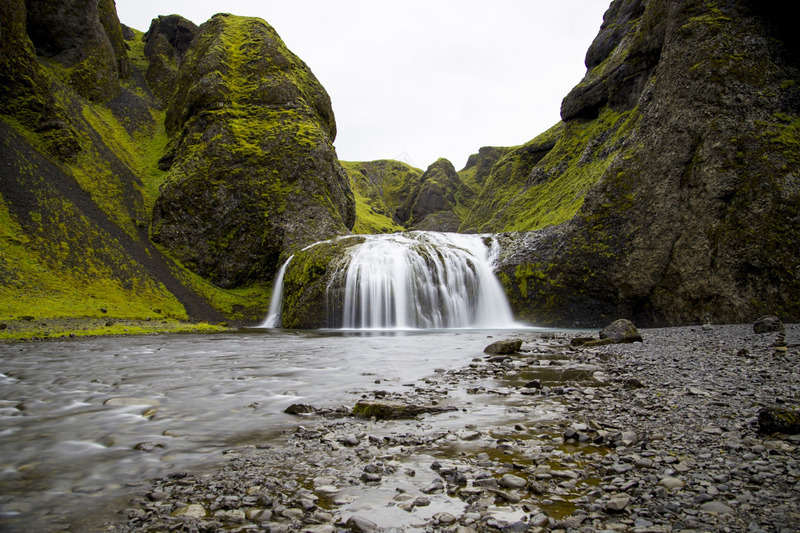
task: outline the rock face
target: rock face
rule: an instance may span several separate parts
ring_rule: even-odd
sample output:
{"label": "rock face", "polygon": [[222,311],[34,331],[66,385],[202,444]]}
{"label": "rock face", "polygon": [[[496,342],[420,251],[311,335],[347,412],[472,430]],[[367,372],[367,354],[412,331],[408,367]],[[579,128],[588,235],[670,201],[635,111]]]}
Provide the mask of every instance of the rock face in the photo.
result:
{"label": "rock face", "polygon": [[0,5],[0,26],[2,30],[2,37],[0,41],[0,92],[3,96],[0,100],[0,114],[12,115],[20,122],[34,131],[42,138],[50,153],[62,161],[71,159],[82,149],[77,134],[74,130],[64,109],[57,103],[50,90],[50,81],[37,61],[36,50],[27,33],[28,25],[24,0],[10,0]]}
{"label": "rock face", "polygon": [[305,64],[287,49],[273,28],[261,20],[219,14],[201,26],[183,58],[167,112],[166,127],[173,137],[168,152],[162,160],[171,169],[153,211],[152,238],[165,246],[188,267],[224,288],[269,279],[277,269],[280,255],[346,231],[353,226],[355,215],[354,200],[348,181],[331,144],[335,136],[335,122],[328,95]]}
{"label": "rock face", "polygon": [[45,0],[27,0],[27,32],[36,49],[38,54],[54,59],[70,70],[70,83],[78,93],[90,100],[97,102],[108,101],[120,92],[119,79],[130,75],[130,67],[125,50],[121,29],[112,0],[67,0],[56,2]]}
{"label": "rock face", "polygon": [[321,242],[295,254],[286,270],[284,279],[282,324],[283,328],[314,328],[341,327],[341,320],[344,296],[340,294],[330,294],[327,288],[340,285],[333,283],[334,276],[344,273],[346,269],[337,268],[348,259],[349,248],[363,242],[364,238],[359,236],[352,236]]}
{"label": "rock face", "polygon": [[197,33],[198,27],[190,21],[177,15],[160,16],[152,20],[150,28],[144,37],[145,41],[144,52],[149,61],[146,77],[148,84],[156,97],[164,103],[168,100],[176,83],[179,67],[183,57],[187,51],[192,40]]}
{"label": "rock face", "polygon": [[411,229],[437,231],[457,231],[461,223],[460,219],[454,210],[457,204],[455,195],[460,186],[460,179],[451,162],[446,159],[439,159],[430,166],[421,177],[418,184],[408,195],[395,213],[395,220],[404,227]]}
{"label": "rock face", "polygon": [[[728,2],[615,0],[606,14],[602,29],[587,54],[587,76],[562,102],[564,125],[552,150],[529,172],[529,179],[558,180],[548,174],[554,154],[568,143],[578,143],[577,133],[591,134],[579,141],[586,147],[585,171],[594,175],[579,209],[568,221],[532,236],[515,235],[519,245],[510,245],[500,276],[520,317],[542,324],[593,325],[616,316],[630,316],[641,325],[697,323],[709,314],[715,322],[744,322],[776,309],[793,320],[800,318],[800,261],[794,252],[800,245],[800,190],[797,177],[800,170],[800,91],[797,49],[778,23],[778,9],[746,1]],[[590,129],[615,117],[607,128]],[[593,160],[604,162],[592,168]]]}

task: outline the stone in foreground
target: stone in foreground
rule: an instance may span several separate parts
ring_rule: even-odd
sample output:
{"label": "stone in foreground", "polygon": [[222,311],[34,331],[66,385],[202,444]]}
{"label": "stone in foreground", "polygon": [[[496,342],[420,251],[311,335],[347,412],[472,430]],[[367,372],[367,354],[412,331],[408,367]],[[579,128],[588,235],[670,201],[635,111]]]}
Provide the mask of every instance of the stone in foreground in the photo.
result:
{"label": "stone in foreground", "polygon": [[796,408],[788,408],[773,406],[762,408],[758,414],[758,427],[759,433],[768,435],[776,433],[795,434],[800,433],[800,410]]}
{"label": "stone in foreground", "polygon": [[614,343],[622,343],[643,342],[642,338],[638,331],[632,322],[626,319],[618,319],[601,330],[600,335],[600,339],[612,339]]}
{"label": "stone in foreground", "polygon": [[781,332],[785,330],[784,325],[778,317],[769,315],[771,316],[764,316],[755,321],[753,326],[754,332],[758,334],[770,332]]}
{"label": "stone in foreground", "polygon": [[392,419],[407,419],[414,418],[421,414],[433,414],[455,410],[455,407],[446,407],[430,405],[414,405],[401,402],[382,400],[363,400],[356,403],[352,411],[353,416],[361,418]]}
{"label": "stone in foreground", "polygon": [[484,353],[488,354],[499,355],[513,354],[518,353],[522,344],[522,339],[505,339],[493,343],[489,345],[484,349]]}

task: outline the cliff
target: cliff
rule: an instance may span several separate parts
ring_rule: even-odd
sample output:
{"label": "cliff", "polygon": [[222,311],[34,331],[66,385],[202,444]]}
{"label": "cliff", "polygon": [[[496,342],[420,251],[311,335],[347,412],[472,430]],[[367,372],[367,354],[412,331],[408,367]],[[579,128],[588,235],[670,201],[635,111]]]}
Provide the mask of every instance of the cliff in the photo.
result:
{"label": "cliff", "polygon": [[[586,55],[587,76],[562,102],[563,125],[523,147],[506,151],[485,178],[487,183],[509,180],[495,191],[510,190],[501,197],[485,190],[499,214],[481,217],[471,224],[494,231],[529,229],[551,225],[543,232],[511,236],[501,275],[519,315],[538,324],[593,325],[622,315],[650,325],[746,321],[765,313],[776,313],[789,321],[800,318],[800,262],[794,252],[800,244],[798,172],[800,168],[800,94],[796,39],[783,27],[779,10],[758,2],[727,2],[614,0],[605,16],[602,28]],[[567,175],[575,176],[566,185],[573,188],[556,203],[565,214],[549,220],[534,210],[541,190],[555,187]]]}
{"label": "cliff", "polygon": [[287,49],[273,28],[261,20],[218,14],[202,26],[183,57],[167,109],[166,128],[172,139],[167,153],[161,160],[162,168],[170,168],[153,210],[152,238],[193,271],[222,287],[231,288],[269,279],[279,267],[281,255],[334,235],[348,233],[355,221],[355,204],[347,176],[339,163],[332,145],[336,131],[330,98],[305,64]]}

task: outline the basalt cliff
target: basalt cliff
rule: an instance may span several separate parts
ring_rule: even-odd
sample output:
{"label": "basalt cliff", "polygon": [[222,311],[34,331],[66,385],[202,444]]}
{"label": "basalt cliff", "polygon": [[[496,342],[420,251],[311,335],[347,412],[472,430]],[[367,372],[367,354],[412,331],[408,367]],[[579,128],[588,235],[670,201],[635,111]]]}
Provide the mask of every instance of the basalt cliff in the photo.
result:
{"label": "basalt cliff", "polygon": [[[424,171],[395,161],[340,162],[335,154],[335,105],[304,62],[287,49],[274,29],[264,20],[220,14],[199,26],[176,15],[156,17],[145,34],[120,24],[112,0],[8,0],[0,8],[0,320],[29,316],[96,316],[254,322],[265,316],[273,276],[284,259],[313,242],[341,235],[417,229],[497,233],[503,246],[498,273],[518,318],[542,325],[592,326],[623,316],[647,325],[745,321],[772,312],[791,322],[800,319],[800,100],[798,42],[781,9],[756,0],[613,0],[586,58],[587,76],[563,99],[560,123],[519,147],[482,147],[460,171],[443,159]],[[297,254],[293,291],[319,285],[327,267],[320,253]],[[293,295],[311,315],[296,315],[295,325],[320,323],[314,295]]]}

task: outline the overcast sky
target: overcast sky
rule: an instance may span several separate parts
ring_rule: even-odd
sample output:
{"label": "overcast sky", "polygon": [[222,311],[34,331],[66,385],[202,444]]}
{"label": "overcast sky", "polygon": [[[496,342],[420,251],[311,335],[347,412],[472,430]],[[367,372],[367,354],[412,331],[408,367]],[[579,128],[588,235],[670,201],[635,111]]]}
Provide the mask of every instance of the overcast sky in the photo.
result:
{"label": "overcast sky", "polygon": [[335,146],[340,159],[350,161],[400,159],[423,169],[440,157],[446,157],[460,170],[469,156],[483,146],[511,146],[523,144],[559,121],[560,101],[585,75],[584,56],[599,29],[608,0],[229,0],[115,0],[121,23],[146,32],[153,17],[177,13],[199,25],[218,12],[261,17],[273,26],[290,49],[307,63],[331,97],[338,130]]}

